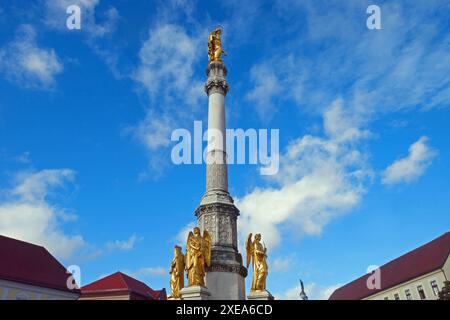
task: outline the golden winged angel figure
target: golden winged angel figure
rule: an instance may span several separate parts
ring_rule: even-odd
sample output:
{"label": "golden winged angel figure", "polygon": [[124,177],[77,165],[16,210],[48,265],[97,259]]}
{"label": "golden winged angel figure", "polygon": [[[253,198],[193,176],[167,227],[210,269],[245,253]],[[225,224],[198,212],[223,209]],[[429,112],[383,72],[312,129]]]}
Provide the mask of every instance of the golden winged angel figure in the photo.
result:
{"label": "golden winged angel figure", "polygon": [[205,270],[206,266],[210,266],[211,262],[211,238],[207,230],[204,230],[202,237],[199,227],[195,227],[192,232],[191,230],[188,236],[186,248],[185,268],[187,272],[188,286],[192,286],[196,285],[205,286]]}
{"label": "golden winged angel figure", "polygon": [[266,290],[266,281],[268,273],[267,256],[267,248],[261,244],[261,234],[256,234],[252,242],[252,233],[250,233],[247,239],[246,244],[246,257],[247,269],[249,266],[252,259],[253,275],[251,289],[251,291],[262,291]]}
{"label": "golden winged angel figure", "polygon": [[184,268],[185,270],[184,260],[185,258],[182,252],[182,248],[176,245],[174,249],[174,257],[171,264],[170,272],[170,280],[171,294],[168,298],[179,299],[180,297],[180,291],[184,286]]}
{"label": "golden winged angel figure", "polygon": [[227,55],[227,53],[223,50],[222,45],[221,37],[222,29],[221,27],[217,27],[209,34],[208,41],[208,51],[209,63],[215,62],[219,62],[222,63],[221,54]]}

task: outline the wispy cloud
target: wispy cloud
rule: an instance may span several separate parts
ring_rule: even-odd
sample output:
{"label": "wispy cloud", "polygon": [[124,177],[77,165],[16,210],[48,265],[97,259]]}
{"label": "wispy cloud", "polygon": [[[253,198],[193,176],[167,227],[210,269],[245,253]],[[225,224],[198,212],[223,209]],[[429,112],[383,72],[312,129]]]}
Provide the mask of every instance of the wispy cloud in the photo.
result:
{"label": "wispy cloud", "polygon": [[96,258],[108,252],[132,250],[143,238],[133,234],[126,240],[109,241],[101,248],[86,241],[81,234],[71,234],[64,229],[66,224],[77,220],[78,216],[56,204],[51,200],[60,194],[60,189],[66,188],[69,183],[74,182],[76,173],[70,169],[45,169],[38,171],[25,171],[17,173],[14,177],[12,187],[3,191],[0,200],[0,234],[14,238],[41,245],[48,249],[53,254],[60,259],[83,261]]}
{"label": "wispy cloud", "polygon": [[[273,32],[292,32],[289,40],[277,47],[271,55],[264,54],[251,69],[260,71],[261,76],[257,76],[254,70],[250,75],[250,82],[252,86],[248,94],[257,102],[257,108],[273,114],[282,102],[289,100],[295,102],[302,111],[314,112],[321,111],[323,106],[334,100],[337,92],[356,109],[364,110],[366,117],[404,110],[425,110],[450,106],[449,81],[447,76],[450,72],[450,54],[447,48],[450,41],[450,37],[445,31],[447,18],[438,12],[440,7],[449,7],[444,1],[435,1],[435,5],[430,6],[420,1],[404,6],[394,2],[382,4],[382,30],[368,30],[365,26],[365,15],[367,4],[363,1],[342,2],[338,1],[293,1],[282,1],[275,7],[273,20],[286,22],[281,26],[290,25],[290,29],[264,30],[268,33]],[[304,23],[297,24],[298,16],[305,16]],[[273,94],[279,84],[283,90],[278,94]],[[323,7],[330,8],[324,13]],[[443,37],[439,42],[434,40]],[[266,87],[267,91],[260,90]]]}
{"label": "wispy cloud", "polygon": [[188,35],[187,31],[181,26],[173,24],[158,25],[149,30],[149,37],[143,44],[139,54],[140,64],[137,69],[135,74],[135,78],[147,91],[151,98],[162,92],[167,96],[172,95],[185,98],[187,92],[194,81],[194,64],[199,60],[199,39],[193,36]]}
{"label": "wispy cloud", "polygon": [[149,278],[156,278],[154,277],[160,278],[165,277],[166,279],[169,275],[169,271],[168,268],[166,268],[158,266],[159,267],[143,267],[136,270],[131,270],[127,269],[123,270],[124,273],[130,276],[140,280],[143,281]]}
{"label": "wispy cloud", "polygon": [[433,159],[437,154],[437,151],[427,145],[428,137],[423,136],[409,147],[409,154],[405,157],[397,160],[386,168],[382,175],[382,180],[383,184],[390,185],[405,182],[410,182],[415,180],[422,176],[431,163]]}
{"label": "wispy cloud", "polygon": [[[194,72],[195,66],[202,56],[200,48],[203,32],[188,33],[186,29],[177,24],[167,23],[159,23],[149,29],[148,38],[144,42],[139,53],[139,63],[132,77],[145,92],[149,102],[145,117],[137,125],[129,126],[126,131],[134,136],[144,145],[148,152],[149,162],[149,168],[157,170],[163,166],[160,155],[167,150],[170,143],[170,135],[173,129],[182,126],[182,122],[193,121],[200,110],[198,101],[204,94],[201,82]],[[170,162],[167,157],[165,162]]]}
{"label": "wispy cloud", "polygon": [[55,84],[55,76],[63,71],[63,65],[56,53],[52,48],[48,48],[40,47],[37,42],[35,29],[30,25],[22,25],[19,28],[15,39],[4,47],[0,49],[0,72],[10,81],[27,88],[40,89],[51,89]]}
{"label": "wispy cloud", "polygon": [[132,250],[135,246],[136,243],[142,241],[143,238],[136,235],[132,235],[129,239],[125,240],[118,240],[112,241],[107,243],[106,247],[108,251],[112,251],[117,250],[127,251]]}
{"label": "wispy cloud", "polygon": [[[280,173],[274,179],[278,182],[278,186],[258,187],[237,200],[237,204],[241,210],[240,224],[241,230],[262,232],[269,245],[277,246],[288,228],[293,225],[300,228],[300,234],[313,235],[320,234],[327,223],[341,214],[348,212],[359,203],[368,185],[365,179],[373,176],[364,140],[371,136],[370,128],[372,121],[386,114],[405,110],[416,112],[450,105],[449,94],[450,53],[447,49],[450,36],[444,35],[443,41],[435,41],[446,26],[446,17],[435,13],[437,6],[430,8],[421,2],[406,7],[393,3],[382,5],[383,21],[383,30],[371,31],[365,27],[365,10],[367,6],[364,2],[312,1],[287,1],[277,5],[274,11],[277,18],[293,25],[285,32],[292,32],[291,40],[277,46],[271,55],[265,54],[253,65],[249,80],[252,86],[246,95],[262,113],[273,114],[285,101],[295,105],[303,112],[323,116],[323,135],[306,135],[291,142],[282,156]],[[415,153],[386,171],[384,183],[413,178],[423,173],[430,160],[427,147],[422,140],[415,148]],[[292,21],[298,18],[298,14],[304,15],[305,23],[301,25]],[[324,5],[329,8],[328,13],[323,12]],[[389,173],[399,176],[392,180]],[[403,176],[410,169],[415,172]],[[336,101],[336,96],[343,97]]]}
{"label": "wispy cloud", "polygon": [[325,111],[323,115],[324,138],[308,135],[291,142],[281,157],[281,165],[279,173],[273,178],[277,186],[264,188],[258,187],[235,202],[241,211],[239,228],[242,235],[251,232],[261,232],[268,247],[276,247],[282,239],[280,228],[295,228],[296,235],[317,235],[321,233],[324,226],[333,219],[355,207],[359,202],[365,191],[365,180],[371,176],[371,171],[366,162],[366,155],[358,149],[359,143],[369,136],[368,132],[359,128],[357,122],[348,121],[343,100],[336,100]]}
{"label": "wispy cloud", "polygon": [[167,268],[161,267],[147,267],[137,270],[134,274],[138,277],[157,276],[167,276],[169,272]]}
{"label": "wispy cloud", "polygon": [[68,15],[66,11],[69,6],[76,5],[80,7],[81,11],[81,32],[83,32],[90,38],[97,38],[106,36],[114,32],[120,16],[116,8],[110,7],[103,12],[102,11],[103,18],[103,22],[99,23],[96,18],[96,9],[100,4],[102,0],[45,0],[44,7],[45,5],[45,13],[44,22],[50,28],[62,31],[67,31],[66,22]]}
{"label": "wispy cloud", "polygon": [[65,183],[74,180],[75,172],[69,169],[54,169],[35,172],[21,173],[17,175],[15,185],[12,189],[6,191],[7,197],[0,202],[0,234],[19,239],[44,246],[58,258],[67,259],[71,258],[76,254],[78,250],[84,247],[86,243],[82,236],[77,234],[71,235],[63,231],[62,226],[63,223],[74,219],[76,216],[67,214],[63,209],[50,203],[47,199],[55,188],[62,187]]}
{"label": "wispy cloud", "polygon": [[266,65],[262,64],[262,65],[253,66],[250,72],[251,81],[253,82],[254,86],[251,91],[247,93],[246,98],[251,102],[255,103],[255,110],[261,119],[269,120],[274,113],[274,106],[273,101],[274,97],[278,97],[282,91],[282,87],[281,80],[277,76],[273,70]]}
{"label": "wispy cloud", "polygon": [[[120,49],[122,45],[114,41],[113,36],[119,25],[121,18],[119,11],[115,7],[111,6],[99,9],[102,0],[44,0],[42,11],[44,14],[43,21],[46,27],[51,30],[69,34],[81,34],[86,44],[90,47],[92,51],[102,59],[116,78],[120,79],[125,77],[125,72],[118,67],[120,56]],[[81,17],[81,30],[69,30],[66,25],[66,21],[68,17],[66,10],[70,5],[76,5],[80,7]]]}
{"label": "wispy cloud", "polygon": [[193,230],[193,228],[197,226],[197,223],[195,222],[189,222],[186,226],[181,229],[175,237],[174,239],[177,245],[184,247],[187,241],[187,239],[189,232]]}
{"label": "wispy cloud", "polygon": [[283,272],[288,271],[291,267],[293,263],[293,261],[291,257],[281,258],[280,257],[273,260],[273,262],[271,264],[271,270],[275,271],[276,272]]}
{"label": "wispy cloud", "polygon": [[[338,284],[329,286],[322,286],[316,283],[307,283],[304,289],[306,294],[310,300],[327,300],[334,291],[342,285]],[[281,294],[275,294],[277,299],[286,300],[300,300],[300,296],[301,288],[300,284],[296,286],[287,290]]]}

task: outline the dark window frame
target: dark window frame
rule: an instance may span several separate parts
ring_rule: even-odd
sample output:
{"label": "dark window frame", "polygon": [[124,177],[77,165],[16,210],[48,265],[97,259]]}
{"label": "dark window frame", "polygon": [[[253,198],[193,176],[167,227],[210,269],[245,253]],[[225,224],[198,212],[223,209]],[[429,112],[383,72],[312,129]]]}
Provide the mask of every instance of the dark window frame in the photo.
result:
{"label": "dark window frame", "polygon": [[410,289],[406,289],[405,291],[405,295],[407,300],[413,300],[412,296],[411,291]]}
{"label": "dark window frame", "polygon": [[436,280],[431,280],[430,283],[431,288],[434,295],[435,296],[437,297],[439,293],[439,288]]}
{"label": "dark window frame", "polygon": [[426,295],[424,289],[422,285],[417,285],[417,287],[416,288],[419,295],[419,298],[422,300],[426,300]]}

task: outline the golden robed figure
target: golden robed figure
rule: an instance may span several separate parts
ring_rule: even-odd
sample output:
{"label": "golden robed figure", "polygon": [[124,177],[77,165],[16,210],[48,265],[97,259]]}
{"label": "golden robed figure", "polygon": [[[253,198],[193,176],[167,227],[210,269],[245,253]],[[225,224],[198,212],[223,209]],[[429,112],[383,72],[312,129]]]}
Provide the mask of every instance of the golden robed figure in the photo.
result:
{"label": "golden robed figure", "polygon": [[209,34],[208,41],[208,51],[209,63],[215,62],[219,62],[222,63],[221,54],[227,55],[227,53],[223,50],[222,45],[221,38],[220,38],[222,30],[219,26],[218,28],[217,28]]}
{"label": "golden robed figure", "polygon": [[251,288],[251,291],[266,291],[266,281],[268,273],[267,256],[267,248],[260,243],[261,239],[261,234],[256,234],[252,242],[252,233],[250,233],[247,239],[246,244],[246,255],[247,269],[252,259],[253,272],[253,276]]}
{"label": "golden robed figure", "polygon": [[170,272],[170,279],[171,295],[167,298],[180,299],[180,291],[184,286],[184,273],[185,265],[184,260],[185,258],[181,250],[182,248],[176,245],[174,249],[174,257],[171,264]]}
{"label": "golden robed figure", "polygon": [[211,262],[211,238],[207,230],[204,230],[203,236],[201,236],[200,228],[196,227],[189,233],[187,241],[186,250],[185,268],[187,272],[188,286],[199,285],[205,287],[205,270],[206,266],[210,266]]}

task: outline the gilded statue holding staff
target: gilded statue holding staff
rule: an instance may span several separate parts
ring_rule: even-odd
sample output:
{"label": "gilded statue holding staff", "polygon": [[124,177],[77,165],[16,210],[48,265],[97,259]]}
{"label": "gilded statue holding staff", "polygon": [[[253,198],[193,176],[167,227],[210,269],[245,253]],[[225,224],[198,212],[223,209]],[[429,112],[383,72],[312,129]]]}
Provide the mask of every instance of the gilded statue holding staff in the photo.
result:
{"label": "gilded statue holding staff", "polygon": [[261,244],[261,234],[256,234],[252,242],[252,233],[250,233],[247,238],[246,245],[246,255],[247,269],[252,261],[253,275],[251,289],[252,292],[259,291],[266,291],[266,281],[268,273],[267,254],[267,248]]}

